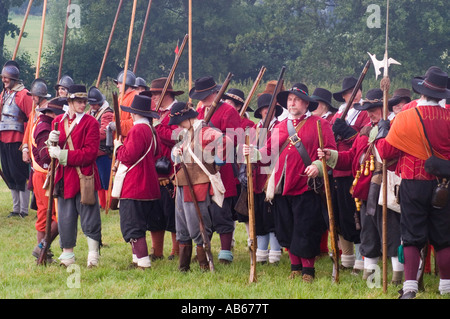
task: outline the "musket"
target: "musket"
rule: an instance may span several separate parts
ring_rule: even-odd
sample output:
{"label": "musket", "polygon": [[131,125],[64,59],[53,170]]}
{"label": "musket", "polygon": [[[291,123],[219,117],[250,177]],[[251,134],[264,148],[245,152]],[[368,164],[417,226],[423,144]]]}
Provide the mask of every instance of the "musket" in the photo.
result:
{"label": "musket", "polygon": [[[113,178],[117,169],[116,162],[116,156],[115,152],[113,152],[112,157],[112,161],[110,175],[110,176],[107,193],[106,200],[105,214],[108,214],[108,211],[111,205],[112,209],[113,207],[117,206],[116,203],[117,199],[114,199],[114,206],[113,203],[113,199],[111,198],[111,194],[113,182]],[[120,115],[118,97],[116,92],[112,92],[113,98],[113,107],[115,116],[116,132],[116,139],[119,140],[122,135],[121,131],[120,120]]]}
{"label": "musket", "polygon": [[[338,237],[336,227],[336,223],[333,210],[332,197],[330,187],[329,177],[327,171],[326,157],[323,157],[322,159],[324,186],[326,198],[329,221],[329,229],[331,240],[331,251],[330,256],[333,262],[333,270],[332,275],[334,283],[339,283],[339,260]],[[324,146],[323,136],[322,132],[321,123],[319,119],[317,122],[317,126],[319,142],[319,148],[323,150]]]}
{"label": "musket", "polygon": [[[49,186],[48,205],[46,215],[46,224],[45,239],[44,244],[40,252],[37,262],[38,265],[46,264],[47,260],[47,253],[52,242],[51,234],[52,214],[53,216],[54,199],[53,190],[54,192],[55,169],[56,165],[55,164],[56,162],[54,158],[51,158],[49,170],[48,172],[50,176],[49,179]],[[57,131],[58,129],[58,122],[54,122],[54,130]],[[52,146],[55,146],[59,143],[55,142],[52,142]]]}
{"label": "musket", "polygon": [[[246,155],[247,188],[248,204],[249,227],[249,231],[250,243],[249,247],[250,259],[250,270],[249,283],[257,282],[256,267],[256,255],[257,241],[255,225],[255,218],[254,195],[252,165],[250,159],[250,155]],[[250,145],[248,133],[245,137],[245,142],[247,146],[251,146]]]}
{"label": "musket", "polygon": [[260,131],[260,135],[256,144],[257,145],[259,145],[258,142],[264,142],[265,139],[267,134],[267,131],[272,120],[275,114],[277,101],[277,95],[281,90],[283,86],[284,80],[285,79],[283,79],[286,68],[287,67],[283,66],[280,72],[278,80],[273,93],[271,99],[265,119],[264,119],[262,128]]}
{"label": "musket", "polygon": [[233,75],[232,73],[228,73],[228,74],[222,86],[211,105],[211,106],[208,112],[205,116],[204,120],[203,120],[206,125],[208,125],[219,104],[219,103],[229,84]]}
{"label": "musket", "polygon": [[[387,0],[386,17],[386,26],[385,49],[383,61],[378,61],[375,55],[368,53],[374,65],[376,77],[381,73],[379,68],[383,68],[383,78],[380,82],[380,87],[383,92],[383,120],[387,120],[389,111],[388,108],[388,97],[390,85],[390,80],[388,74],[388,69],[391,64],[401,65],[398,61],[388,57],[388,44],[389,14],[389,0]],[[383,275],[383,292],[387,293],[387,257],[388,253],[387,240],[387,189],[387,160],[383,158],[382,163],[382,194],[383,198],[382,213],[382,253]]]}
{"label": "musket", "polygon": [[150,12],[152,1],[153,0],[149,0],[146,13],[144,20],[144,23],[142,28],[141,35],[137,51],[134,65],[133,69],[133,73],[137,74],[136,73],[137,67],[140,54],[144,36],[146,27],[147,25],[148,19]]}
{"label": "musket", "polygon": [[203,242],[203,247],[205,251],[209,266],[210,272],[214,272],[215,268],[214,267],[213,258],[211,250],[211,246],[210,239],[206,232],[203,219],[197,198],[194,192],[192,183],[186,166],[184,162],[181,162],[180,165],[184,173],[188,186],[191,197],[195,207],[199,223],[200,232]]}
{"label": "musket", "polygon": [[262,66],[256,79],[241,109],[240,114],[241,119],[244,118],[245,114],[246,111],[257,88],[266,70],[267,69],[263,66]]}
{"label": "musket", "polygon": [[155,111],[158,112],[166,93],[168,87],[171,82],[173,77],[180,58],[188,39],[188,34],[186,34],[184,38],[181,46],[173,64],[162,91],[158,101],[155,108]]}
{"label": "musket", "polygon": [[350,109],[353,104],[355,97],[360,88],[367,72],[370,66],[371,60],[369,59],[366,63],[361,73],[353,90],[349,100],[347,103],[345,108],[340,117],[341,119],[345,120],[346,117]]}

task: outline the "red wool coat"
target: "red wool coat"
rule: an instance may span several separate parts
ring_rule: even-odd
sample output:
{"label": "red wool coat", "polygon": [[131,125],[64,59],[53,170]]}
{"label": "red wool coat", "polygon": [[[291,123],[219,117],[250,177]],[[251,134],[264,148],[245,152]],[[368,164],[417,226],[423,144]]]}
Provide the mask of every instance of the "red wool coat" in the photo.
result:
{"label": "red wool coat", "polygon": [[173,163],[171,159],[171,149],[176,145],[176,140],[172,139],[176,133],[179,129],[177,125],[168,125],[170,119],[169,114],[170,114],[170,110],[161,111],[160,109],[159,113],[160,117],[160,125],[155,126],[155,130],[161,143],[160,142],[159,152],[156,158],[157,159],[164,156],[171,161],[170,171],[169,175],[165,175],[159,174],[159,177],[167,177],[173,175],[174,171],[173,167]]}
{"label": "red wool coat", "polygon": [[[101,189],[101,186],[96,163],[98,149],[100,144],[99,129],[99,123],[94,117],[88,114],[84,114],[81,120],[74,128],[71,134],[74,150],[68,150],[67,166],[58,165],[55,177],[55,184],[63,178],[64,184],[64,198],[66,199],[75,197],[80,191],[80,182],[76,167],[80,167],[82,174],[90,176],[94,171],[95,185],[95,190]],[[52,128],[55,122],[59,123],[58,129],[60,133],[59,140],[59,146],[63,149],[70,149],[66,141],[66,134],[64,126],[64,120],[61,121],[64,115],[59,115],[52,121]],[[69,119],[69,127],[71,122],[73,119]]]}
{"label": "red wool coat", "polygon": [[[271,157],[272,161],[276,160],[274,168],[275,180],[275,186],[279,185],[284,177],[284,182],[282,185],[282,195],[300,195],[308,190],[307,182],[308,178],[304,172],[306,167],[296,147],[289,144],[277,158],[278,153]],[[312,162],[318,159],[317,150],[319,147],[319,142],[317,130],[317,121],[320,120],[322,129],[324,144],[324,148],[336,150],[336,144],[330,123],[326,120],[315,116],[309,116],[304,124],[297,134],[301,138],[302,142],[310,157]],[[288,119],[285,119],[272,130],[271,135],[266,144],[260,151],[263,157],[266,155],[271,156],[272,144],[277,145],[278,151],[289,137],[287,126]],[[294,121],[294,128],[304,117]],[[268,158],[264,158],[263,162],[268,162]]]}
{"label": "red wool coat", "polygon": [[[217,128],[226,134],[227,129],[241,129],[243,133],[240,123],[240,118],[239,114],[234,107],[226,103],[222,103],[216,110],[210,121],[213,127]],[[220,167],[220,172],[223,183],[226,191],[225,194],[225,198],[235,196],[237,196],[237,189],[236,185],[239,183],[237,178],[235,177],[232,165],[232,163],[227,163]],[[198,119],[204,119],[205,115],[205,109],[203,106],[198,109]],[[237,135],[234,138],[230,135],[230,139],[234,141],[234,147],[238,139]]]}
{"label": "red wool coat", "polygon": [[155,154],[158,150],[159,141],[153,134],[151,128],[146,124],[143,123],[139,124],[135,124],[129,131],[127,136],[123,142],[123,146],[119,147],[117,151],[117,159],[129,168],[135,163],[144,155],[152,143],[152,147],[143,160],[142,160],[133,168],[129,170],[124,180],[121,195],[121,199],[150,200],[160,199],[160,191],[157,173],[155,167]]}
{"label": "red wool coat", "polygon": [[[370,124],[370,120],[368,116],[366,111],[361,111],[358,115],[355,122],[355,124],[350,126],[358,132],[366,125]],[[355,137],[347,140],[342,140],[337,142],[337,151],[346,151],[350,150],[355,139]],[[352,174],[351,170],[343,170],[333,169],[333,177],[338,177],[351,176]],[[334,124],[335,120],[341,116],[343,113],[338,111],[334,116],[331,121],[331,126]]]}

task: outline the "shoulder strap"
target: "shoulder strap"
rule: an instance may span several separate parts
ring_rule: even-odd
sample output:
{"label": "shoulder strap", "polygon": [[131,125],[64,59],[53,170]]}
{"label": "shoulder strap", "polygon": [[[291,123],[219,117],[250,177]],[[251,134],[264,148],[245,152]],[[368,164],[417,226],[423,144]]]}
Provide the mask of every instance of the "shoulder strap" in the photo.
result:
{"label": "shoulder strap", "polygon": [[[127,172],[131,170],[133,168],[141,161],[144,159],[151,149],[153,145],[153,143],[155,140],[155,138],[153,133],[153,138],[152,139],[149,147],[146,152],[140,159],[127,169]],[[151,129],[153,128],[148,124],[146,123]],[[153,132],[154,133],[153,130],[152,130],[152,134]]]}
{"label": "shoulder strap", "polygon": [[423,128],[424,133],[425,137],[428,142],[432,155],[434,156],[434,151],[432,147],[431,143],[428,137],[425,127],[422,117],[417,107],[415,108],[414,108],[417,113]]}
{"label": "shoulder strap", "polygon": [[[300,128],[294,128],[293,124],[291,120],[288,120],[287,124],[288,132],[290,136],[288,139],[295,146],[299,153],[306,167],[310,165],[311,165],[312,161],[303,144],[300,137],[299,138],[297,134]],[[303,125],[306,120],[306,119],[302,121]]]}

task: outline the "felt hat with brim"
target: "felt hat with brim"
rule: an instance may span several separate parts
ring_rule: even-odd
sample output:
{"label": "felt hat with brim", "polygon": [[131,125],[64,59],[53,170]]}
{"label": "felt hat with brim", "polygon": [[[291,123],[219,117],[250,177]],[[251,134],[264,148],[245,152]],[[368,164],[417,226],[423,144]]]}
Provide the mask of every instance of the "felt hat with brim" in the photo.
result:
{"label": "felt hat with brim", "polygon": [[131,113],[136,114],[149,118],[154,118],[159,119],[160,117],[157,112],[151,110],[151,98],[147,96],[141,95],[135,95],[132,102],[131,106],[126,106],[122,105],[120,106],[123,111]]}
{"label": "felt hat with brim", "polygon": [[215,92],[219,91],[222,86],[217,84],[211,76],[206,76],[208,77],[203,77],[196,79],[194,83],[194,87],[190,90],[189,94],[189,98],[199,100],[203,100],[210,95]]}
{"label": "felt hat with brim", "polygon": [[[240,90],[235,88],[231,88],[223,95],[223,99],[230,99],[236,103],[237,104],[242,106],[245,102],[245,97],[244,92]],[[247,107],[247,111],[253,112],[253,110],[249,107]]]}
{"label": "felt hat with brim", "polygon": [[426,79],[416,78],[412,79],[412,86],[414,91],[422,95],[437,99],[443,99],[450,98],[450,89],[447,88],[448,78],[448,74],[439,69],[434,69],[427,73]]}
{"label": "felt hat with brim", "polygon": [[[267,108],[270,106],[271,98],[272,98],[272,94],[265,93],[261,95],[260,95],[257,100],[257,108],[254,112],[255,119],[256,118],[257,118],[261,119],[262,117],[261,113],[262,109]],[[280,116],[283,112],[283,108],[278,104],[276,104],[275,117],[276,117]]]}
{"label": "felt hat with brim", "polygon": [[315,99],[316,101],[325,103],[330,109],[336,109],[332,104],[332,94],[329,90],[322,88],[316,88],[311,96],[311,97]]}
{"label": "felt hat with brim", "polygon": [[72,84],[68,89],[68,92],[67,99],[82,99],[87,100],[88,98],[87,90],[85,85],[76,84]]}
{"label": "felt hat with brim", "polygon": [[317,108],[318,104],[316,100],[309,96],[308,89],[306,85],[302,83],[296,83],[287,91],[285,91],[278,93],[277,98],[278,103],[282,106],[282,107],[287,108],[287,101],[289,94],[293,94],[302,99],[309,102],[308,107],[308,111],[313,111]]}
{"label": "felt hat with brim", "polygon": [[[381,89],[377,88],[378,89],[372,89],[367,92],[365,98],[361,103],[357,103],[353,105],[354,109],[361,111],[367,110],[378,107],[383,107],[383,92]],[[389,103],[388,101],[388,106],[391,106],[395,105],[391,100]]]}
{"label": "felt hat with brim", "polygon": [[[333,98],[337,101],[341,102],[345,102],[345,100],[343,97],[343,93],[344,93],[349,90],[354,88],[356,85],[358,81],[355,77],[351,76],[348,76],[343,79],[342,85],[342,89],[339,91],[335,93],[333,93]],[[360,90],[362,90],[362,86],[361,85]]]}
{"label": "felt hat with brim", "polygon": [[[151,97],[153,93],[161,93],[163,90],[167,80],[166,76],[162,78],[159,78],[152,81],[149,89],[140,93],[140,94],[144,95],[149,96]],[[185,92],[181,90],[175,91],[174,90],[171,83],[169,81],[168,87],[167,85],[166,93],[170,93],[175,96],[181,95]]]}
{"label": "felt hat with brim", "polygon": [[48,112],[52,112],[56,114],[57,115],[63,114],[65,112],[64,107],[67,103],[67,99],[64,97],[56,97],[48,101],[48,102],[45,106],[41,108],[37,108],[36,111],[46,114],[44,113]]}
{"label": "felt hat with brim", "polygon": [[169,116],[170,117],[168,125],[178,125],[185,120],[192,118],[196,118],[198,116],[198,112],[194,110],[194,109],[191,103],[181,102],[176,102],[172,107]]}
{"label": "felt hat with brim", "polygon": [[389,105],[393,104],[392,105],[392,106],[389,106],[389,111],[392,111],[392,107],[398,104],[402,101],[404,100],[407,104],[408,103],[411,101],[411,91],[408,89],[404,88],[400,88],[396,90],[395,90],[392,97],[389,100]]}

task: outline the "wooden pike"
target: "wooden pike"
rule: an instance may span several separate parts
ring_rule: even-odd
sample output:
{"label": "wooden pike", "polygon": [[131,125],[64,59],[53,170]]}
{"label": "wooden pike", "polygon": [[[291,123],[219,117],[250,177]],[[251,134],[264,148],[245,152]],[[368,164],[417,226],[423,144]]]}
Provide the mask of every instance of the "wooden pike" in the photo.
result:
{"label": "wooden pike", "polygon": [[24,31],[29,14],[33,1],[34,0],[30,0],[28,4],[23,22],[20,31],[16,45],[13,53],[12,60],[16,60],[15,59],[17,55],[18,49],[20,45],[21,40],[23,36]]}

